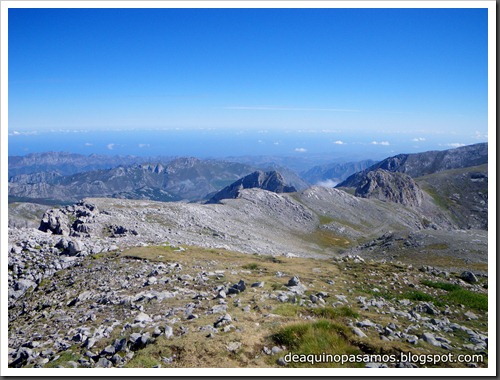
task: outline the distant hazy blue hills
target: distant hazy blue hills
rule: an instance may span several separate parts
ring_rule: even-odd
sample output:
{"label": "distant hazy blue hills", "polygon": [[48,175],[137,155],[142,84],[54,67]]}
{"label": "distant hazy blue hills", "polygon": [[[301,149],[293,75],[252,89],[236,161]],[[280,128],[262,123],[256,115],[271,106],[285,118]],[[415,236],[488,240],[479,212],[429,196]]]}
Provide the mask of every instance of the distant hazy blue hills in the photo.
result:
{"label": "distant hazy blue hills", "polygon": [[[127,155],[128,156],[110,155],[101,155],[95,154],[87,155],[64,152],[45,152],[41,153],[33,153],[23,156],[9,156],[8,159],[9,178],[21,174],[28,174],[40,172],[53,171],[63,175],[69,175],[87,171],[103,169],[109,169],[120,166],[126,166],[150,161],[152,158]],[[160,162],[170,162],[174,157],[167,157],[159,158],[154,159]]]}
{"label": "distant hazy blue hills", "polygon": [[[77,201],[86,197],[110,197],[136,199],[146,199],[162,201],[198,201],[258,169],[249,165],[218,160],[202,160],[191,157],[176,158],[154,163],[148,162],[136,163],[105,169],[82,171],[87,167],[112,165],[117,162],[133,162],[138,157],[113,157],[85,156],[66,154],[47,153],[32,155],[11,161],[17,171],[30,173],[9,176],[9,197],[13,200],[31,201],[36,202],[51,200],[66,202]],[[287,182],[298,189],[304,189],[310,186],[293,172],[283,167],[282,174]],[[61,166],[65,167],[66,172],[77,171],[76,173],[66,175],[60,170]],[[45,169],[45,171],[32,172],[36,169]]]}

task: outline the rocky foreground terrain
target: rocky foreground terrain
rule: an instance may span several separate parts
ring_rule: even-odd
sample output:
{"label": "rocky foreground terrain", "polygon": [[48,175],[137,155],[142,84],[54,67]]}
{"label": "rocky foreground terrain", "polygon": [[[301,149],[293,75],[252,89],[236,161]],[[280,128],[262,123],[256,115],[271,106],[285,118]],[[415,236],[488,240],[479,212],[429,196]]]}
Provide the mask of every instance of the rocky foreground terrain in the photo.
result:
{"label": "rocky foreground terrain", "polygon": [[221,249],[208,249],[164,243],[157,246],[145,246],[74,258],[70,266],[43,280],[9,309],[9,361],[11,367],[232,367],[305,366],[299,363],[288,363],[283,359],[287,353],[316,354],[324,352],[331,354],[396,355],[404,354],[452,356],[457,363],[405,361],[384,362],[368,356],[361,363],[323,363],[315,366],[378,367],[484,367],[488,364],[487,299],[487,280],[467,272],[459,274],[428,267],[415,268],[410,265],[366,261],[356,256],[325,260],[241,254]]}

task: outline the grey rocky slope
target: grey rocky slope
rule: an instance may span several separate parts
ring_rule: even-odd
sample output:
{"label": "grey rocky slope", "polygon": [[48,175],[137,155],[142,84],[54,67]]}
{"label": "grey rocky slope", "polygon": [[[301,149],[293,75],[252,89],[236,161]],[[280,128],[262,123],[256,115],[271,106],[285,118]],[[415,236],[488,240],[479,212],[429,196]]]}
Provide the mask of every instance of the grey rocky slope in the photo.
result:
{"label": "grey rocky slope", "polygon": [[386,201],[398,203],[412,207],[417,207],[421,205],[424,197],[421,189],[411,177],[403,173],[391,172],[382,169],[378,169],[373,171],[368,172],[360,184],[355,191],[355,196],[366,198],[374,198]]}
{"label": "grey rocky slope", "polygon": [[466,229],[488,229],[488,168],[487,163],[483,165],[445,171],[427,175],[417,178],[416,181],[423,190],[432,196],[433,200],[444,210],[459,228]]}
{"label": "grey rocky slope", "polygon": [[286,183],[282,175],[276,171],[262,172],[264,171],[256,171],[238,180],[237,181],[221,190],[212,196],[206,203],[218,203],[223,199],[234,199],[239,197],[242,189],[257,188],[277,193],[282,193],[297,192],[296,188],[287,184]]}
{"label": "grey rocky slope", "polygon": [[392,172],[399,172],[407,174],[414,178],[451,169],[470,167],[488,163],[488,143],[480,143],[442,151],[431,151],[413,154],[400,154],[386,159],[360,172],[353,174],[336,187],[358,187],[363,180],[367,173],[379,169],[383,169]]}
{"label": "grey rocky slope", "polygon": [[50,206],[41,204],[25,202],[14,202],[8,204],[8,224],[9,228],[38,228],[40,224],[40,221],[44,213]]}

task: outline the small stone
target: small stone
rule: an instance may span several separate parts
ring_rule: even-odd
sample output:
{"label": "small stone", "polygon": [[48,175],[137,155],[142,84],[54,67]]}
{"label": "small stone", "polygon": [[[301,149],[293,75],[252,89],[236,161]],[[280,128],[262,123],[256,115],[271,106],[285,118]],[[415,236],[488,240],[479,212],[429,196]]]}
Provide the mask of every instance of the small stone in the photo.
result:
{"label": "small stone", "polygon": [[140,341],[141,335],[140,333],[132,333],[129,337],[129,342],[133,345],[135,345]]}
{"label": "small stone", "polygon": [[113,345],[115,348],[115,352],[119,352],[125,349],[126,347],[127,340],[124,338],[120,339],[116,339]]}
{"label": "small stone", "polygon": [[239,350],[241,346],[241,343],[239,342],[230,342],[226,347],[229,352],[233,352],[233,353]]}
{"label": "small stone", "polygon": [[166,338],[168,339],[172,337],[173,337],[173,328],[170,326],[166,325],[165,328],[165,333],[164,333]]}
{"label": "small stone", "polygon": [[219,327],[223,326],[230,323],[232,321],[232,317],[228,314],[226,314],[220,318],[214,323],[214,327],[218,328]]}
{"label": "small stone", "polygon": [[287,363],[283,357],[281,357],[277,360],[277,364],[281,366],[288,366],[288,361]]}
{"label": "small stone", "polygon": [[116,350],[114,346],[110,345],[108,346],[107,346],[101,351],[101,355],[111,355],[115,354]]}
{"label": "small stone", "polygon": [[152,320],[150,316],[149,315],[142,312],[135,317],[134,322],[138,323],[151,322]]}
{"label": "small stone", "polygon": [[434,346],[441,347],[441,342],[438,341],[434,335],[434,334],[427,332],[422,335],[422,339],[426,342]]}
{"label": "small stone", "polygon": [[96,367],[101,368],[108,368],[112,367],[112,362],[109,360],[105,358],[101,357],[97,363],[96,362]]}
{"label": "small stone", "polygon": [[466,319],[473,320],[477,320],[479,317],[475,314],[470,311],[468,311],[464,313],[464,316],[468,318]]}
{"label": "small stone", "polygon": [[362,331],[362,330],[357,327],[353,327],[352,330],[354,334],[361,338],[364,338],[368,336]]}
{"label": "small stone", "polygon": [[123,362],[123,360],[121,356],[117,354],[115,354],[111,357],[110,361],[115,365],[117,365]]}
{"label": "small stone", "polygon": [[375,323],[367,319],[364,320],[356,323],[356,326],[361,327],[371,327],[375,326]]}
{"label": "small stone", "polygon": [[149,343],[150,343],[151,339],[149,332],[147,332],[141,335],[140,341],[141,345],[145,346],[146,345]]}
{"label": "small stone", "polygon": [[240,280],[237,285],[238,290],[241,292],[245,291],[246,289],[246,285],[244,281],[242,280]]}
{"label": "small stone", "polygon": [[478,280],[474,273],[473,273],[469,271],[465,271],[461,273],[460,278],[465,281],[470,283],[474,283],[479,281]]}
{"label": "small stone", "polygon": [[296,286],[300,284],[300,280],[297,276],[293,276],[288,282],[287,285],[288,287],[292,286]]}
{"label": "small stone", "polygon": [[271,354],[274,355],[282,351],[283,351],[283,349],[277,346],[273,346],[271,350]]}
{"label": "small stone", "polygon": [[156,326],[153,332],[153,336],[156,337],[160,336],[162,333],[161,329],[157,326]]}
{"label": "small stone", "polygon": [[222,289],[223,290],[219,290],[218,295],[215,297],[218,298],[225,299],[226,297],[226,292]]}
{"label": "small stone", "polygon": [[96,339],[94,338],[89,338],[85,341],[83,346],[89,349],[93,347],[95,345],[96,341]]}

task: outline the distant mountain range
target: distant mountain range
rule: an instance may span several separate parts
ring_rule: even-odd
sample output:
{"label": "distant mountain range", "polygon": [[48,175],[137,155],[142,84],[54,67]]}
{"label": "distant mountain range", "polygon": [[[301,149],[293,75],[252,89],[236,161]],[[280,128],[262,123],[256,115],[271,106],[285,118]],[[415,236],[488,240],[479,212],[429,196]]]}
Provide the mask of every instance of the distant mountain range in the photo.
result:
{"label": "distant mountain range", "polygon": [[[87,171],[109,169],[120,166],[126,166],[151,161],[152,158],[135,156],[119,156],[99,155],[95,154],[87,155],[78,154],[63,152],[45,152],[41,153],[33,153],[23,156],[8,156],[9,177],[16,176],[22,174],[28,174],[51,171],[59,173],[61,175],[69,175]],[[174,159],[173,157],[164,157],[162,158],[156,158],[155,161],[164,162],[168,162]]]}
{"label": "distant mountain range", "polygon": [[443,151],[431,151],[413,154],[401,154],[387,158],[363,170],[352,175],[336,187],[358,187],[365,179],[367,174],[378,169],[383,169],[390,172],[398,172],[407,174],[414,178],[451,169],[470,167],[488,163],[488,143],[480,143]]}
{"label": "distant mountain range", "polygon": [[[370,198],[399,203],[412,207],[419,207],[424,196],[421,192],[420,183],[436,197],[441,195],[446,176],[428,177],[424,183],[418,178],[455,169],[461,169],[479,166],[487,163],[488,144],[483,143],[442,151],[432,151],[414,154],[402,154],[387,158],[377,163],[371,160],[343,163],[334,163],[316,166],[298,175],[294,171],[275,162],[268,162],[262,157],[257,161],[264,166],[258,167],[244,163],[218,160],[202,160],[190,157],[176,158],[166,157],[157,161],[146,161],[144,157],[83,155],[51,152],[17,157],[9,157],[9,200],[39,203],[72,203],[87,197],[99,197],[154,200],[159,201],[217,202],[221,199],[235,197],[241,188],[256,187],[276,192],[287,191],[302,191],[314,184],[330,187],[343,180],[337,187],[342,188],[359,197]],[[483,176],[473,183],[482,187],[473,194],[479,194],[487,181],[487,168],[480,167],[473,172],[463,171],[459,174]],[[467,207],[455,211],[458,218],[470,209],[481,209],[479,196],[469,196]],[[484,217],[479,215],[474,225],[485,225]],[[264,179],[263,172],[273,172],[272,180]],[[260,174],[246,177],[260,169]]]}
{"label": "distant mountain range", "polygon": [[[245,164],[215,160],[201,160],[194,158],[179,158],[163,163],[136,163],[128,166],[122,165],[109,169],[83,171],[68,175],[62,173],[100,165],[107,166],[123,161],[134,161],[134,157],[121,158],[117,157],[104,159],[99,164],[97,156],[90,156],[85,161],[85,156],[52,153],[40,155],[40,162],[33,156],[23,159],[15,158],[13,161],[13,173],[25,171],[29,173],[9,176],[9,196],[11,200],[38,202],[57,201],[63,203],[74,202],[86,197],[106,197],[136,199],[145,199],[161,201],[199,201],[256,170],[256,168]],[[287,182],[299,189],[304,189],[309,186],[292,171],[283,168],[282,173]],[[32,172],[39,168],[50,169],[46,171]],[[59,170],[60,166],[66,169]]]}

